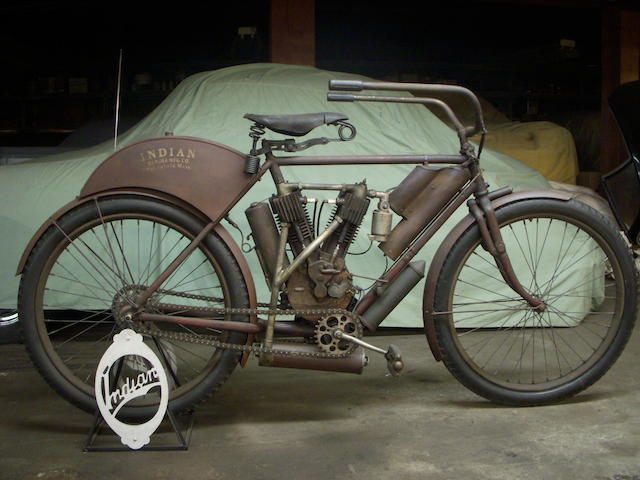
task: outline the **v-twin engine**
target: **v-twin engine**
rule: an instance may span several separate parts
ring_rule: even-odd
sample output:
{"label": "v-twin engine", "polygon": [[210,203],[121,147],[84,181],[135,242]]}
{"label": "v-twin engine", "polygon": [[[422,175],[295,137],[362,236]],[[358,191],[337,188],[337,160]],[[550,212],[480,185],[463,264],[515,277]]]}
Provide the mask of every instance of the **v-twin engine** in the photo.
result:
{"label": "v-twin engine", "polygon": [[[329,220],[329,224],[338,218],[342,221],[339,227],[323,241],[321,246],[293,272],[286,282],[286,297],[294,309],[325,309],[348,308],[355,293],[352,281],[352,277],[347,268],[344,259],[355,237],[369,205],[366,184],[363,182],[340,192],[336,200],[336,205]],[[307,198],[303,197],[298,189],[288,193],[270,197],[268,206],[265,202],[252,204],[246,212],[256,246],[256,250],[269,287],[275,275],[279,230],[273,217],[279,225],[286,223],[290,225],[287,241],[295,259],[317,236],[307,210]],[[315,322],[320,316],[306,316],[307,320]],[[290,264],[287,257],[283,266]]]}

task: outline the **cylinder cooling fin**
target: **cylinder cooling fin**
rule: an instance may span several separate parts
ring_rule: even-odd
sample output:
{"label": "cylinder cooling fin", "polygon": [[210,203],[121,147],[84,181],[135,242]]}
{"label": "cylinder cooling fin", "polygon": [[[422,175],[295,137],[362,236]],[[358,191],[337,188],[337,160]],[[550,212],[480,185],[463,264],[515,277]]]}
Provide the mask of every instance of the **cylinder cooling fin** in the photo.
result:
{"label": "cylinder cooling fin", "polygon": [[361,223],[368,209],[370,201],[366,196],[366,185],[363,190],[364,194],[358,191],[354,192],[346,192],[340,196],[341,203],[336,207],[330,220],[331,222],[337,215],[343,220],[343,224],[327,242],[323,245],[322,250],[327,253],[341,257],[345,255],[356,236]]}
{"label": "cylinder cooling fin", "polygon": [[302,197],[299,191],[295,191],[288,194],[280,196],[272,196],[269,201],[274,214],[279,224],[286,223],[292,224],[289,232],[288,241],[294,254],[298,255],[304,248],[308,244],[314,239],[314,233],[310,218],[306,208],[303,204]]}

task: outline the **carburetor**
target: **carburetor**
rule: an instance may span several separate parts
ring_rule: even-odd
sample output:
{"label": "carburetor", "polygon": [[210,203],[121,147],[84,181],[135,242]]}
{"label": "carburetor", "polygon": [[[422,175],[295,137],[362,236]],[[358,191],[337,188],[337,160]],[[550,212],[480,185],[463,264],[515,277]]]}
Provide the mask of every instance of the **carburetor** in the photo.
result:
{"label": "carburetor", "polygon": [[369,191],[369,195],[375,198],[379,198],[379,201],[377,209],[373,211],[371,229],[370,239],[380,242],[385,242],[388,236],[391,231],[393,214],[392,213],[389,206],[389,192]]}

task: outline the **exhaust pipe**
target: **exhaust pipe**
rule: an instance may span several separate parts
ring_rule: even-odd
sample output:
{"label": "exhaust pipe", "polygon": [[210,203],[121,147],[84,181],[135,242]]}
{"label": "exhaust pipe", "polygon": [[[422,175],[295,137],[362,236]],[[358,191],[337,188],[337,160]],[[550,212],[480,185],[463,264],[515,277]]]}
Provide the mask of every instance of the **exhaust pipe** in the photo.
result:
{"label": "exhaust pipe", "polygon": [[424,276],[426,262],[422,260],[409,263],[404,269],[386,288],[383,292],[371,305],[362,316],[362,322],[369,331],[375,331],[382,322],[400,302]]}
{"label": "exhaust pipe", "polygon": [[[272,357],[272,362],[269,366],[280,368],[291,368],[361,374],[367,363],[367,358],[362,348],[358,348],[348,357],[335,359],[299,356],[293,355],[296,353],[311,354],[319,352],[318,346],[308,344],[280,343],[274,343],[273,346],[275,350],[288,352],[286,353],[274,353]],[[268,366],[261,363],[262,366]]]}

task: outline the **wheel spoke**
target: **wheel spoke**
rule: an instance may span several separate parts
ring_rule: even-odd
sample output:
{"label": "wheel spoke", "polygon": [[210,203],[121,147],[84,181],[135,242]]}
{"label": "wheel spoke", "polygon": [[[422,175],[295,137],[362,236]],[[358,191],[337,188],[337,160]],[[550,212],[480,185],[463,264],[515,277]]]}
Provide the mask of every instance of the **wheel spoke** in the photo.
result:
{"label": "wheel spoke", "polygon": [[48,319],[50,320],[45,319],[45,322],[52,322],[67,323],[64,327],[48,332],[48,335],[51,336],[70,327],[72,327],[81,323],[89,323],[93,324],[97,322],[89,322],[90,319],[100,315],[103,315],[110,310],[103,310],[93,314],[76,321],[72,320],[64,320]]}
{"label": "wheel spoke", "polygon": [[[58,371],[65,372],[63,380],[53,380],[57,388],[76,404],[84,404],[88,410],[95,407],[76,397],[76,392],[83,392],[82,399],[92,395],[97,362],[110,343],[114,333],[123,328],[136,328],[138,322],[124,323],[124,308],[134,304],[138,295],[200,231],[195,218],[192,224],[185,220],[185,213],[171,213],[168,219],[158,216],[167,212],[166,205],[159,209],[152,200],[122,200],[96,201],[96,209],[85,208],[80,214],[64,216],[54,223],[57,242],[53,242],[40,266],[26,270],[25,275],[35,279],[30,301],[37,308],[32,320],[42,325],[33,331],[42,331],[43,335],[30,339],[43,353],[41,362],[51,362]],[[148,324],[157,330],[157,335],[144,335],[144,342],[151,346],[161,359],[171,378],[170,400],[188,398],[190,403],[208,392],[197,386],[221,367],[227,372],[221,377],[225,379],[234,362],[218,363],[228,354],[201,341],[205,336],[235,342],[239,334],[209,327],[158,322]],[[159,311],[154,307],[162,297],[173,298],[168,303],[183,304],[168,315],[195,315],[196,309],[212,305],[209,297],[217,298],[215,305],[232,306],[230,291],[242,292],[240,283],[230,285],[221,273],[235,262],[230,254],[212,253],[225,250],[209,247],[220,239],[206,238],[164,282],[163,292],[152,296],[144,310],[148,312]],[[149,395],[136,400],[127,406],[127,410],[150,406],[157,402],[157,395]],[[136,374],[140,358],[123,361],[122,377]],[[138,202],[143,213],[132,213],[120,208],[128,202]],[[217,320],[226,320],[229,316],[215,315]],[[245,294],[237,293],[238,298],[246,298]]]}
{"label": "wheel spoke", "polygon": [[[512,392],[530,392],[556,388],[588,374],[593,366],[604,357],[605,348],[612,340],[611,330],[619,326],[622,314],[620,296],[625,288],[617,256],[601,234],[606,228],[595,227],[567,215],[544,212],[529,216],[518,216],[501,224],[501,229],[512,265],[525,289],[544,301],[545,311],[538,312],[519,296],[512,297],[513,291],[505,282],[488,253],[482,248],[477,230],[468,230],[465,235],[476,235],[474,242],[454,246],[442,270],[453,277],[439,279],[437,284],[451,285],[444,308],[437,305],[443,298],[437,296],[434,316],[439,335],[453,335],[455,339],[442,345],[451,345],[459,351],[459,355],[448,354],[445,358],[447,365],[476,387],[474,389],[495,399],[495,395],[478,384],[480,378],[498,385],[505,399]],[[462,361],[469,367],[459,366]],[[612,234],[607,238],[619,238]],[[567,206],[568,211],[575,207]]]}

